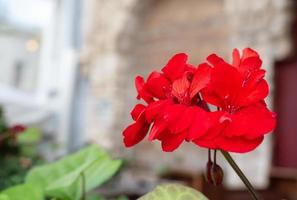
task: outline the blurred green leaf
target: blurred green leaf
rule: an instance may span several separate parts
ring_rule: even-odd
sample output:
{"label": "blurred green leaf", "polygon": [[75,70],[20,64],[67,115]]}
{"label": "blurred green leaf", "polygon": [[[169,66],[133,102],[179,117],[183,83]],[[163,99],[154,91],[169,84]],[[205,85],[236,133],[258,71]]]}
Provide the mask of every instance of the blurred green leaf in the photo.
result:
{"label": "blurred green leaf", "polygon": [[34,186],[35,185],[27,184],[22,184],[10,188],[3,191],[0,196],[0,200],[44,200],[44,197],[42,192],[39,188]]}
{"label": "blurred green leaf", "polygon": [[129,200],[129,198],[125,196],[121,196],[116,199],[117,200]]}
{"label": "blurred green leaf", "polygon": [[[85,200],[104,200],[106,199],[96,194],[92,194],[94,195],[88,195],[87,199]],[[0,200],[1,200],[1,199],[0,198]]]}
{"label": "blurred green leaf", "polygon": [[37,128],[35,128],[31,127],[33,128],[28,128],[22,133],[18,135],[18,142],[21,144],[31,144],[39,142],[41,139],[41,133],[39,129]]}
{"label": "blurred green leaf", "polygon": [[192,188],[177,184],[163,184],[165,185],[158,186],[151,192],[148,193],[142,197],[139,198],[139,200],[187,200],[207,200],[207,199],[203,194],[196,190]]}
{"label": "blurred green leaf", "polygon": [[38,167],[30,171],[26,178],[27,183],[31,183],[43,188],[46,196],[53,197],[65,200],[78,200],[82,195],[82,178],[84,175],[85,181],[85,191],[87,192],[94,188],[99,186],[103,183],[109,179],[117,172],[121,165],[122,161],[120,160],[112,160],[106,152],[100,148],[95,146],[90,146],[72,155],[66,157],[54,163]]}
{"label": "blurred green leaf", "polygon": [[8,196],[4,194],[0,194],[0,200],[9,200],[9,197]]}

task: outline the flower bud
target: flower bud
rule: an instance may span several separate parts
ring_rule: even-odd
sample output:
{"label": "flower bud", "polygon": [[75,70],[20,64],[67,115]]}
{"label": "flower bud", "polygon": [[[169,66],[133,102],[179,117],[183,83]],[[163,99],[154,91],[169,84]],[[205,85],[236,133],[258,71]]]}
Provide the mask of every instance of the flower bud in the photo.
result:
{"label": "flower bud", "polygon": [[211,184],[217,186],[222,184],[224,174],[222,168],[218,165],[217,164],[212,162],[213,161],[208,161],[206,167],[206,181]]}

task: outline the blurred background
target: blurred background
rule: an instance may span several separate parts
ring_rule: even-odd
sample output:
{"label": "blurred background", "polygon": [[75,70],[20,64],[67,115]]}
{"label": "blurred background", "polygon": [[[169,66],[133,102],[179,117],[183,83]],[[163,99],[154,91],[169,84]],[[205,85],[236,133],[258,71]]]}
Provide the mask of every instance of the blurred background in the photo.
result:
{"label": "blurred background", "polygon": [[233,48],[252,47],[260,53],[270,86],[271,91],[267,101],[270,107],[278,113],[278,126],[276,131],[265,139],[264,143],[253,152],[242,155],[232,154],[255,186],[268,199],[297,199],[297,42],[296,3],[292,0],[186,0],[182,1],[176,0],[0,0],[0,105],[4,108],[5,117],[9,124],[21,123],[37,129],[41,137],[38,151],[44,159],[50,161],[68,153],[72,152],[89,143],[97,143],[110,151],[116,157],[124,157],[128,164],[122,171],[114,184],[106,186],[102,191],[108,195],[123,193],[132,196],[142,195],[164,180],[180,181],[198,189],[211,199],[250,199],[240,180],[221,158],[219,162],[225,172],[224,186],[214,188],[204,181],[203,174],[207,160],[206,151],[187,143],[174,153],[163,153],[158,142],[152,143],[144,142],[131,149],[125,149],[122,143],[122,130],[132,121],[129,113],[136,101],[136,93],[134,87],[134,77],[138,74],[146,76],[151,70],[160,70],[172,55],[179,52],[189,53],[190,63],[197,64],[205,59],[210,53],[215,52],[229,60]]}

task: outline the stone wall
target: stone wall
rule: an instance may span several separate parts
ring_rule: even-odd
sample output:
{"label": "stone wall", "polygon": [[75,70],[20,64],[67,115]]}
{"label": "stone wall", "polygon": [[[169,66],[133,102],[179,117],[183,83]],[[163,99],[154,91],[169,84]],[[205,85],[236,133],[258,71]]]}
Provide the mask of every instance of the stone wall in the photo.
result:
{"label": "stone wall", "polygon": [[[153,144],[148,142],[144,142],[129,150],[124,150],[121,133],[124,127],[131,122],[129,113],[135,102],[134,78],[137,74],[146,75],[153,69],[158,70],[165,64],[169,57],[178,52],[185,52],[189,54],[191,64],[196,64],[202,61],[210,52],[216,52],[228,59],[234,47],[241,48],[249,46],[258,50],[262,56],[270,83],[273,76],[273,62],[287,55],[290,50],[288,31],[288,26],[290,18],[290,0],[249,0],[187,0],[183,1],[175,0],[87,0],[88,10],[86,35],[82,61],[89,77],[90,89],[88,98],[87,127],[87,137],[114,151],[119,155],[128,157],[134,160],[135,165],[150,170],[158,171],[166,168],[181,169],[194,172],[203,169],[206,162],[205,150],[200,149],[191,144],[184,144],[181,149],[173,153],[161,153],[160,146],[157,142]],[[267,138],[264,144],[251,154],[236,156],[244,170],[247,174],[258,187],[266,187],[271,155],[271,139]],[[227,182],[231,186],[239,186],[240,181],[227,166]]]}

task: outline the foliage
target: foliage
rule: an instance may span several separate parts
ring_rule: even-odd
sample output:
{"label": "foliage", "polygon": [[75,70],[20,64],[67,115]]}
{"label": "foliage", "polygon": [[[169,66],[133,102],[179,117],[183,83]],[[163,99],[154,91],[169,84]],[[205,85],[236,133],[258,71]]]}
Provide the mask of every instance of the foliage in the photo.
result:
{"label": "foliage", "polygon": [[0,191],[10,186],[22,183],[29,168],[36,164],[40,162],[37,152],[37,144],[40,140],[41,135],[39,130],[35,128],[26,128],[22,125],[18,124],[19,125],[10,126],[7,122],[2,108],[0,105],[0,153],[1,151],[0,160],[0,164],[1,168],[0,175]]}
{"label": "foliage", "polygon": [[[96,146],[90,146],[79,151],[62,159],[50,164],[46,164],[42,166],[36,167],[29,172],[26,178],[25,184],[16,186],[8,189],[2,192],[0,198],[7,198],[7,200],[20,200],[19,196],[22,196],[23,196],[22,200],[36,200],[43,199],[48,197],[59,200],[78,200],[85,196],[87,192],[101,185],[112,177],[119,169],[122,163],[122,160],[114,160],[103,150]],[[18,196],[11,195],[18,192]],[[27,192],[32,190],[36,192]]]}
{"label": "foliage", "polygon": [[207,200],[207,199],[203,194],[196,190],[192,189],[192,188],[177,184],[163,184],[165,185],[158,186],[151,192],[150,192],[138,199],[141,200],[189,200]]}
{"label": "foliage", "polygon": [[23,181],[26,174],[26,169],[20,166],[19,158],[17,157],[8,157],[10,158],[0,159],[0,164],[1,168],[0,173],[0,188],[6,188],[12,185],[14,185],[22,182]]}
{"label": "foliage", "polygon": [[2,192],[0,196],[0,200],[4,199],[7,200],[43,200],[43,195],[41,190],[40,190],[34,185],[26,183],[26,184],[17,185]]}

